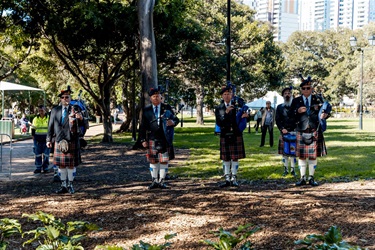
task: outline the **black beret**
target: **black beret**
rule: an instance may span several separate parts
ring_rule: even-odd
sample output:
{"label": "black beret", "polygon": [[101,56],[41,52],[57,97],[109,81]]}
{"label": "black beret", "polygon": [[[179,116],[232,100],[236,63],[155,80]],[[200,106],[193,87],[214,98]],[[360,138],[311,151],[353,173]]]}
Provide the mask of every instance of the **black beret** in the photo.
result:
{"label": "black beret", "polygon": [[284,88],[281,93],[283,95],[285,91],[291,91],[292,89],[292,87],[286,87],[288,88]]}
{"label": "black beret", "polygon": [[69,95],[73,93],[73,91],[71,91],[70,86],[69,87],[68,85],[66,90],[61,90],[60,94],[57,96],[60,97],[64,95]]}
{"label": "black beret", "polygon": [[160,87],[156,88],[150,88],[149,92],[148,93],[148,94],[150,97],[155,94],[160,94],[161,90],[160,92]]}
{"label": "black beret", "polygon": [[228,86],[225,86],[221,88],[220,94],[222,94],[228,91],[230,91],[228,92],[232,91],[232,87]]}
{"label": "black beret", "polygon": [[311,85],[311,78],[309,75],[307,79],[303,79],[300,85],[300,87],[302,87],[306,85]]}

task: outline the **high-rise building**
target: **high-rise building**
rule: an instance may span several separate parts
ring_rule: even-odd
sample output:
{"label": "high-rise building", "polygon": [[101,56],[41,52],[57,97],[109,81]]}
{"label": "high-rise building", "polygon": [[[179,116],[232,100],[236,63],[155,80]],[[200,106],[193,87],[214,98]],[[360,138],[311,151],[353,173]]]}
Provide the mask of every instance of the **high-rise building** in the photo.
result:
{"label": "high-rise building", "polygon": [[269,22],[275,27],[274,37],[276,41],[286,41],[293,32],[298,30],[305,31],[323,31],[328,29],[349,28],[354,30],[362,27],[370,22],[375,22],[375,0],[243,0],[243,3],[248,5],[256,11],[255,19]]}
{"label": "high-rise building", "polygon": [[298,0],[245,0],[244,3],[255,9],[256,12],[255,19],[269,22],[273,25],[274,29],[274,37],[275,41],[286,41],[291,34],[298,29]]}

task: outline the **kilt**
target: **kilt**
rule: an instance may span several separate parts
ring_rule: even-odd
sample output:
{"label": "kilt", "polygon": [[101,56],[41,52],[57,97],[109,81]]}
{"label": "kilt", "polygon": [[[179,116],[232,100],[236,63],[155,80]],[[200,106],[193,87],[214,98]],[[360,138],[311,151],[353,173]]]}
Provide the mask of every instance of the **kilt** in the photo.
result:
{"label": "kilt", "polygon": [[60,151],[57,145],[57,142],[54,143],[53,163],[57,166],[72,168],[79,165],[80,163],[80,150],[79,143],[76,141],[73,141],[69,142],[69,152],[65,154]]}
{"label": "kilt", "polygon": [[[313,160],[317,158],[317,140],[314,139],[312,143],[309,145],[305,144],[302,138],[302,132],[297,132],[297,136],[296,140],[297,144],[296,156],[303,159],[311,159]],[[317,132],[314,132],[314,137],[317,138]]]}
{"label": "kilt", "polygon": [[167,162],[170,160],[174,159],[174,150],[173,146],[171,147],[167,147],[167,151],[163,153],[159,153],[155,148],[155,145],[154,140],[149,140],[148,145],[147,153],[146,155],[147,161],[153,164],[160,162],[163,163]]}
{"label": "kilt", "polygon": [[317,150],[317,157],[319,157],[327,155],[327,149],[326,147],[324,138],[323,133],[318,133]]}
{"label": "kilt", "polygon": [[236,160],[240,159],[245,158],[245,152],[243,138],[242,136],[236,136],[235,141],[236,142],[230,142],[225,138],[221,137],[220,140],[220,159],[224,161]]}

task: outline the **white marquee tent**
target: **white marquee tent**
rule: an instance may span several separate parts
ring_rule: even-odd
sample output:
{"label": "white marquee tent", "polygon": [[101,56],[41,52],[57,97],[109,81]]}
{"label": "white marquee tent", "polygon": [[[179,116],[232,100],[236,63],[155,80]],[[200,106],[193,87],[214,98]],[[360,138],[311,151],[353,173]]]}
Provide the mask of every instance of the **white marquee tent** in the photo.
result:
{"label": "white marquee tent", "polygon": [[276,110],[277,105],[278,105],[284,102],[284,100],[282,96],[278,93],[275,91],[268,91],[266,95],[252,102],[246,103],[245,105],[252,109],[259,109],[266,106],[266,101],[270,101],[271,102],[271,106],[275,108]]}
{"label": "white marquee tent", "polygon": [[43,91],[44,97],[44,104],[45,102],[45,95],[44,90],[37,88],[27,86],[23,85],[0,81],[0,89],[2,93],[2,117],[4,117],[4,92],[7,91],[24,91],[22,90],[31,91]]}

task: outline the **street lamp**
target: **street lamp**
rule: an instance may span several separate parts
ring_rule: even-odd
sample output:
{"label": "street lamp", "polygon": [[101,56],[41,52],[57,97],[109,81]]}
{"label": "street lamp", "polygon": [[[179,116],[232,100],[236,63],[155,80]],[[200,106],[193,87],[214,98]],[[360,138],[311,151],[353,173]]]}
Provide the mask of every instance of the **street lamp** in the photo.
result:
{"label": "street lamp", "polygon": [[[351,47],[355,48],[361,52],[361,72],[360,91],[360,101],[359,120],[359,130],[363,130],[363,66],[364,50],[366,50],[366,48],[361,47],[357,47],[357,40],[355,36],[351,36],[349,41]],[[373,35],[368,37],[368,41],[371,47],[375,45],[375,36]]]}

